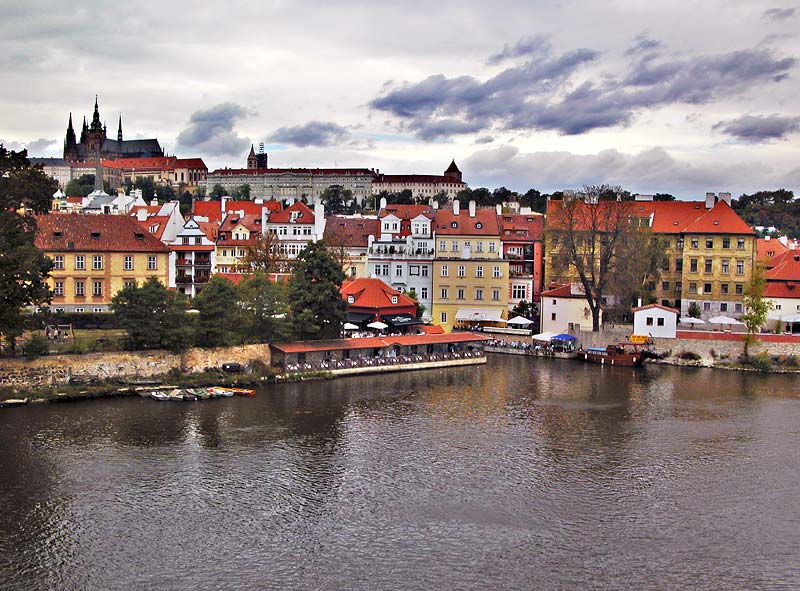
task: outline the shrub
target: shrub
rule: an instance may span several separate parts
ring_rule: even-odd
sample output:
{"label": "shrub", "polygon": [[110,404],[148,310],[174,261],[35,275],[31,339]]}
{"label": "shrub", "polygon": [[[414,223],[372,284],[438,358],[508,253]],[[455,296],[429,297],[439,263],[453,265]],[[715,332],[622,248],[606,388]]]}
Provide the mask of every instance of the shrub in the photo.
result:
{"label": "shrub", "polygon": [[677,356],[681,359],[685,360],[698,361],[702,359],[701,355],[691,351],[683,351]]}
{"label": "shrub", "polygon": [[765,351],[761,352],[750,358],[749,363],[752,367],[758,370],[763,371],[768,371],[772,370],[773,366],[772,360],[769,354]]}
{"label": "shrub", "polygon": [[48,354],[49,350],[49,346],[47,340],[39,334],[34,334],[29,341],[24,344],[22,348],[22,352],[25,357],[29,359],[34,359]]}

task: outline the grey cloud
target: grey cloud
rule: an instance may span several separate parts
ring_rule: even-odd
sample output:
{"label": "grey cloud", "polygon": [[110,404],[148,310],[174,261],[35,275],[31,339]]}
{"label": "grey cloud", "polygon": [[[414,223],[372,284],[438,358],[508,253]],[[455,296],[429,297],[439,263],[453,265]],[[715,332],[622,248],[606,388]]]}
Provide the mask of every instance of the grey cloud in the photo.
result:
{"label": "grey cloud", "polygon": [[638,54],[654,50],[659,48],[663,45],[660,41],[650,38],[640,33],[634,40],[634,44],[625,51],[625,55],[631,55]]}
{"label": "grey cloud", "polygon": [[237,133],[233,128],[237,120],[247,117],[250,113],[243,107],[233,102],[226,102],[214,106],[208,109],[194,112],[190,117],[189,125],[177,136],[177,145],[209,155],[223,155],[238,156],[250,146],[249,138],[239,137]]}
{"label": "grey cloud", "polygon": [[486,144],[494,142],[494,138],[490,136],[481,136],[483,137],[476,138],[475,143],[478,144]]}
{"label": "grey cloud", "polygon": [[29,142],[7,141],[0,138],[0,145],[4,145],[8,150],[19,151],[26,148],[29,156],[34,157],[38,155],[51,145],[55,144],[58,140],[54,139],[41,138]]}
{"label": "grey cloud", "polygon": [[597,59],[600,53],[587,49],[577,49],[560,55],[528,60],[521,65],[508,68],[483,83],[472,76],[449,78],[439,74],[429,76],[420,82],[389,89],[369,104],[374,109],[387,112],[399,118],[403,126],[422,139],[431,140],[459,134],[486,131],[495,128],[518,130],[547,129],[567,135],[582,134],[597,128],[628,125],[639,111],[672,104],[702,104],[749,91],[755,83],[777,82],[785,79],[797,60],[793,57],[779,58],[769,49],[748,49],[711,56],[697,56],[681,61],[663,61],[650,54],[631,63],[626,74],[619,79],[606,76],[599,85],[588,80],[575,87],[572,77],[581,66]]}
{"label": "grey cloud", "polygon": [[268,141],[294,145],[299,147],[316,146],[328,146],[345,141],[349,138],[350,134],[346,128],[332,122],[312,121],[302,125],[290,127],[282,127],[276,130],[268,137]]}
{"label": "grey cloud", "polygon": [[772,9],[765,10],[763,14],[764,18],[772,20],[783,20],[791,17],[795,15],[796,9],[794,8],[770,8]]}
{"label": "grey cloud", "polygon": [[531,37],[527,37],[520,40],[512,46],[506,43],[501,51],[489,57],[487,61],[488,64],[497,64],[508,59],[516,57],[538,55],[547,55],[550,51],[550,45],[546,36],[540,35]]}
{"label": "grey cloud", "polygon": [[478,186],[509,186],[509,179],[514,179],[514,189],[523,190],[532,187],[545,191],[579,188],[583,185],[600,183],[619,184],[632,191],[646,193],[667,192],[687,198],[701,196],[708,190],[720,188],[734,192],[751,191],[767,186],[780,185],[798,173],[789,171],[782,176],[763,164],[751,162],[719,162],[697,163],[677,159],[660,147],[645,150],[637,154],[627,154],[613,149],[591,154],[576,154],[568,152],[545,152],[523,153],[513,146],[500,146],[476,152],[464,160],[462,169],[470,173],[471,184]]}
{"label": "grey cloud", "polygon": [[728,121],[722,121],[714,125],[713,129],[747,142],[753,143],[766,142],[770,140],[783,139],[788,135],[800,131],[800,117],[789,117],[776,114],[766,116],[744,115],[736,119]]}

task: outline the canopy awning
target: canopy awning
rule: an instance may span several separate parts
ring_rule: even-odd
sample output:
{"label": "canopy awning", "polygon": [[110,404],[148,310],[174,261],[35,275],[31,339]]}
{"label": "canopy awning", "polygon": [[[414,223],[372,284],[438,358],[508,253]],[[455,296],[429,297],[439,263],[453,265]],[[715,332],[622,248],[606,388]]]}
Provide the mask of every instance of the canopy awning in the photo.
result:
{"label": "canopy awning", "polygon": [[506,321],[502,319],[502,310],[490,308],[459,308],[456,314],[455,321],[461,321],[484,322],[494,322],[505,323]]}
{"label": "canopy awning", "polygon": [[533,321],[527,318],[520,316],[518,316],[508,320],[507,324],[514,325],[527,326],[533,323]]}
{"label": "canopy awning", "polygon": [[343,325],[343,329],[346,330],[358,330],[359,327],[356,325],[348,322]]}
{"label": "canopy awning", "polygon": [[709,318],[709,322],[714,324],[731,325],[742,325],[743,323],[736,319],[726,316],[718,316],[716,317]]}
{"label": "canopy awning", "polygon": [[374,316],[373,314],[358,312],[347,311],[347,321],[357,324],[373,318]]}
{"label": "canopy awning", "polygon": [[786,315],[780,316],[780,320],[785,322],[792,323],[796,323],[800,322],[800,314],[789,314],[791,315]]}
{"label": "canopy awning", "polygon": [[410,326],[414,326],[423,324],[423,321],[418,319],[410,314],[406,313],[401,314],[385,315],[381,316],[383,321],[394,327]]}
{"label": "canopy awning", "polygon": [[544,332],[533,336],[532,339],[538,341],[549,342],[556,334],[548,331]]}
{"label": "canopy awning", "polygon": [[561,333],[552,337],[552,340],[557,341],[577,341],[576,337],[573,336],[565,333]]}
{"label": "canopy awning", "polygon": [[690,317],[683,317],[679,319],[680,324],[681,323],[693,325],[696,324],[706,324],[704,323],[706,322],[701,319]]}
{"label": "canopy awning", "polygon": [[388,328],[388,325],[380,321],[376,321],[366,325],[370,328],[381,330]]}

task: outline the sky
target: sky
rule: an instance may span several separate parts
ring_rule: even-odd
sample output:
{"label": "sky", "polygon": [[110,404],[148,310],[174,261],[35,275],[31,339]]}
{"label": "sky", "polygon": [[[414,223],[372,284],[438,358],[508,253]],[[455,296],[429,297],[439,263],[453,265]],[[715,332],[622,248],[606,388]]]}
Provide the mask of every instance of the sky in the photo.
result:
{"label": "sky", "polygon": [[69,113],[78,130],[84,115],[90,118],[96,93],[112,138],[121,113],[126,139],[157,137],[167,152],[182,157],[202,157],[210,169],[244,166],[251,144],[265,143],[271,167],[366,167],[396,174],[441,174],[454,158],[469,185],[547,191],[581,188],[585,184],[615,183],[635,193],[670,193],[685,199],[702,198],[707,191],[751,192],[763,189],[800,189],[800,2],[680,0],[668,3],[627,0],[569,0],[502,2],[397,0],[391,3],[338,1],[116,2],[85,0],[77,6],[65,2],[0,0],[0,141],[9,149],[28,147],[30,156],[60,156]]}

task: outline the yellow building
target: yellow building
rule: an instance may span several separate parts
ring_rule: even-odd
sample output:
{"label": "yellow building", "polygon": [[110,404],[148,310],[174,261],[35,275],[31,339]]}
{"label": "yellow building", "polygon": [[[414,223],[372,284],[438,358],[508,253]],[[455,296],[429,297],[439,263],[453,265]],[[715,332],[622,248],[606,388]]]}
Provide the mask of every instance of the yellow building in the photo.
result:
{"label": "yellow building", "polygon": [[158,278],[164,285],[168,285],[168,263],[169,249],[140,226],[133,217],[115,215],[52,214],[37,217],[36,245],[54,262],[48,282],[53,294],[51,306],[55,311],[76,312],[109,312],[112,297],[127,285],[140,284],[152,276]]}
{"label": "yellow building", "polygon": [[216,272],[221,273],[242,273],[250,271],[251,267],[248,258],[256,243],[257,238],[261,232],[262,217],[252,215],[241,215],[235,213],[226,215],[218,232],[215,248]]}
{"label": "yellow building", "polygon": [[503,259],[499,224],[496,209],[477,209],[474,202],[470,202],[468,210],[461,210],[458,201],[454,200],[452,210],[437,210],[435,221],[435,234],[436,246],[432,282],[432,321],[450,332],[453,328],[471,328],[490,326],[504,326],[508,318],[509,282],[508,261]]}

